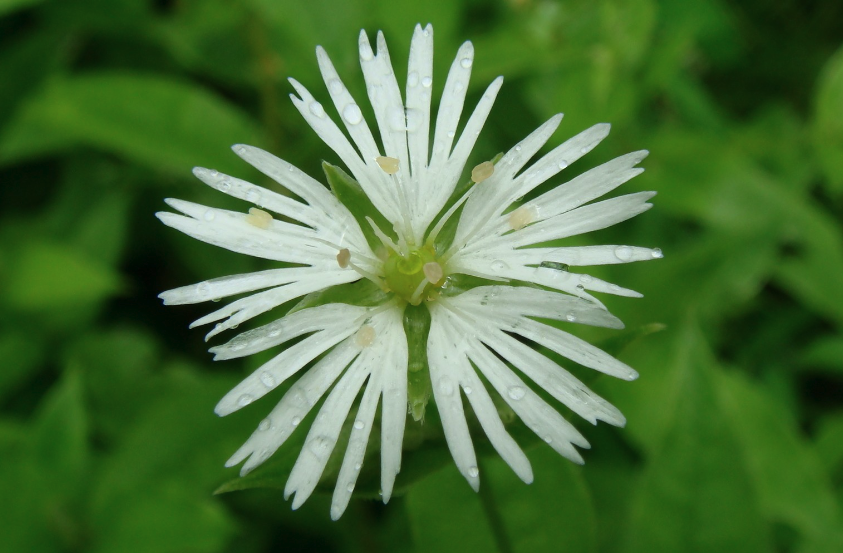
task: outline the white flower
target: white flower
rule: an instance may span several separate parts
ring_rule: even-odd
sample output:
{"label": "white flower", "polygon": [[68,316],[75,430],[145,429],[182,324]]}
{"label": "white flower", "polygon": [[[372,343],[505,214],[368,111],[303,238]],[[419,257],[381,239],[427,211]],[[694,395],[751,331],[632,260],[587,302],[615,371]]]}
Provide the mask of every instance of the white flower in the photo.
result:
{"label": "white flower", "polygon": [[[522,480],[532,482],[530,462],[505,429],[490,393],[495,393],[552,448],[578,464],[583,461],[574,446],[589,447],[582,435],[532,389],[537,385],[586,420],[622,426],[626,422],[620,412],[547,357],[524,343],[532,341],[577,363],[628,381],[637,377],[636,371],[595,347],[536,318],[616,328],[623,326],[589,291],[636,297],[637,293],[584,274],[569,272],[567,268],[661,258],[660,250],[620,245],[573,247],[528,247],[611,226],[649,209],[652,192],[637,193],[588,204],[640,173],[645,150],[622,156],[519,204],[520,200],[596,146],[609,132],[609,124],[597,125],[568,140],[522,171],[559,125],[562,115],[554,116],[494,163],[482,162],[472,170],[472,186],[460,190],[461,175],[503,80],[498,77],[486,90],[455,143],[474,56],[471,42],[463,43],[451,67],[436,118],[430,155],[433,30],[416,26],[412,41],[404,103],[380,32],[374,53],[364,32],[359,37],[360,60],[383,147],[383,152],[323,49],[317,48],[317,59],[333,103],[351,140],[301,84],[292,79],[294,104],[320,137],[338,154],[376,211],[353,213],[326,188],[291,165],[255,147],[234,146],[239,156],[294,194],[298,200],[208,169],[195,168],[194,174],[209,186],[258,206],[245,214],[169,199],[167,204],[184,214],[158,213],[162,222],[193,237],[230,250],[284,263],[282,268],[216,279],[162,293],[165,304],[189,304],[263,290],[235,301],[194,322],[192,327],[219,321],[206,338],[308,294],[304,303],[273,323],[243,333],[211,350],[219,360],[242,357],[299,339],[244,380],[220,401],[215,412],[224,416],[253,402],[309,366],[244,445],[228,460],[227,467],[245,461],[241,475],[261,464],[283,444],[313,407],[327,394],[287,483],[285,495],[295,494],[293,509],[302,504],[316,487],[345,423],[352,427],[334,493],[331,514],[335,520],[346,510],[380,406],[381,488],[386,503],[400,469],[406,413],[420,420],[431,388],[447,442],[459,470],[477,491],[479,473],[462,399],[466,398],[491,443]],[[410,352],[404,319],[409,304],[426,306],[430,313],[426,357]],[[355,282],[374,291],[376,300],[341,303]],[[357,184],[332,169],[335,181],[352,190]],[[345,420],[363,389],[353,422]],[[487,390],[477,371],[495,390]]]}

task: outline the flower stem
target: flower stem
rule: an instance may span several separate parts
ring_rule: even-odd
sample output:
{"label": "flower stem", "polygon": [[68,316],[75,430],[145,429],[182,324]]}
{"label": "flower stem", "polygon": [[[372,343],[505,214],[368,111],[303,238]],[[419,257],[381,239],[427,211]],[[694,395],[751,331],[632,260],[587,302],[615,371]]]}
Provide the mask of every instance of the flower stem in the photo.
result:
{"label": "flower stem", "polygon": [[[498,509],[498,507],[491,489],[489,478],[485,478],[481,484],[478,493],[484,513],[491,529],[493,538],[496,544],[499,553],[513,553],[512,546],[506,533],[503,520]],[[481,474],[485,473],[481,470]]]}

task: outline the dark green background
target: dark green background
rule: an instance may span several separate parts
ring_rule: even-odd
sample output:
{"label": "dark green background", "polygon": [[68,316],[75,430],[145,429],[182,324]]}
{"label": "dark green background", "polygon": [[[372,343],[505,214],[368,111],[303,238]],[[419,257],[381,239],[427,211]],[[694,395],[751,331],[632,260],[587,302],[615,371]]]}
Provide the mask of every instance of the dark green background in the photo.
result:
{"label": "dark green background", "polygon": [[[472,551],[681,552],[843,552],[843,66],[843,4],[839,0],[721,1],[689,0],[572,1],[204,0],[0,0],[0,552],[53,552]],[[315,45],[324,45],[354,94],[364,98],[356,51],[358,30],[385,31],[397,73],[403,75],[413,24],[431,21],[435,26],[437,82],[440,86],[460,41],[471,39],[477,51],[469,105],[499,73],[507,80],[479,141],[473,164],[502,152],[556,112],[567,114],[551,146],[597,122],[613,122],[613,133],[567,175],[629,151],[648,148],[647,171],[623,189],[658,191],[653,211],[576,243],[628,243],[664,249],[664,261],[597,269],[594,274],[645,293],[644,299],[607,298],[607,304],[632,331],[581,334],[615,351],[642,374],[635,383],[596,379],[592,385],[626,413],[627,429],[579,426],[593,445],[582,468],[560,459],[546,447],[527,443],[537,482],[525,487],[494,456],[482,457],[483,493],[475,496],[444,455],[434,426],[409,428],[402,494],[385,507],[360,494],[338,524],[329,521],[329,495],[320,492],[294,513],[276,488],[212,494],[237,473],[221,466],[280,396],[276,394],[225,420],[212,415],[214,402],[261,360],[212,364],[200,331],[186,326],[211,306],[163,308],[157,292],[213,277],[264,268],[269,264],[208,246],[165,228],[153,216],[166,196],[246,210],[193,179],[189,169],[199,164],[267,184],[227,148],[237,141],[262,146],[320,178],[320,161],[338,162],[289,104],[286,76],[295,76],[327,105],[314,56]],[[291,442],[262,474],[276,487],[297,451]]]}

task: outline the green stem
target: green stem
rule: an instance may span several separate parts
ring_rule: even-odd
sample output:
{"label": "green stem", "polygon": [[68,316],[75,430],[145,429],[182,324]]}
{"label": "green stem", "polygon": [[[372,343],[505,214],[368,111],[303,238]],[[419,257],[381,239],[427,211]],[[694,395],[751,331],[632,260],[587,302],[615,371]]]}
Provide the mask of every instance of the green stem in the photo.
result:
{"label": "green stem", "polygon": [[[478,493],[484,513],[488,521],[495,542],[499,553],[514,553],[508,536],[505,531],[504,523],[499,511],[490,485],[489,478],[485,478],[481,484]],[[486,473],[481,470],[481,475]]]}

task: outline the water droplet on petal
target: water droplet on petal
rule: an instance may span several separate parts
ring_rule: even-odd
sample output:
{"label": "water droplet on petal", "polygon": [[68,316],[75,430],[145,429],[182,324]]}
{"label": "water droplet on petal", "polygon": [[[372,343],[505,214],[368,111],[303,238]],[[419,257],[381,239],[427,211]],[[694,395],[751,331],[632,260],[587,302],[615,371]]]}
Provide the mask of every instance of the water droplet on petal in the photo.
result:
{"label": "water droplet on petal", "polygon": [[573,313],[570,313],[566,315],[566,320],[570,322],[576,322],[577,318]]}
{"label": "water droplet on petal", "polygon": [[518,152],[520,152],[522,148],[522,146],[520,145],[516,145],[515,147],[515,151]]}
{"label": "water droplet on petal", "polygon": [[260,380],[262,384],[268,388],[274,388],[276,385],[276,380],[272,373],[268,371],[263,371],[260,375]]}
{"label": "water droplet on petal", "polygon": [[210,171],[209,169],[209,175],[212,177],[216,177],[219,175],[219,171],[215,169],[211,169]]}
{"label": "water droplet on petal", "polygon": [[342,115],[343,118],[348,124],[355,125],[359,124],[362,120],[362,112],[357,104],[351,103],[346,106],[343,110]]}
{"label": "water droplet on petal", "polygon": [[202,296],[206,296],[210,294],[210,284],[207,282],[203,282],[199,284],[198,283],[196,291],[198,295]]}
{"label": "water droplet on petal", "polygon": [[258,203],[261,198],[261,191],[256,188],[252,188],[246,193],[245,200],[252,203]]}
{"label": "water droplet on petal", "polygon": [[592,281],[593,279],[594,278],[587,274],[581,274],[579,278],[580,282],[586,284]]}
{"label": "water droplet on petal", "polygon": [[358,471],[362,468],[362,464],[361,463],[357,463],[354,465],[354,469],[357,471]]}
{"label": "water droplet on petal", "polygon": [[431,87],[432,83],[432,78],[428,76],[425,76],[422,80],[421,82],[423,87],[427,88]]}
{"label": "water droplet on petal", "polygon": [[615,256],[622,261],[628,261],[632,258],[633,252],[632,248],[628,246],[618,246],[614,251]]}
{"label": "water droplet on petal", "polygon": [[562,160],[558,162],[558,167],[560,170],[564,170],[568,166],[568,162],[564,160]]}
{"label": "water droplet on petal", "polygon": [[365,424],[361,419],[360,421],[359,419],[354,422],[354,428],[360,430],[364,428],[365,428]]}
{"label": "water droplet on petal", "polygon": [[327,436],[319,436],[307,442],[308,448],[318,459],[325,460],[333,446],[334,442],[333,439]]}
{"label": "water droplet on petal", "polygon": [[241,145],[236,148],[238,154],[245,154],[247,150],[245,146],[244,146]]}
{"label": "water droplet on petal", "polygon": [[510,398],[517,401],[521,399],[526,395],[526,391],[523,387],[519,386],[513,386],[508,389],[507,393]]}
{"label": "water droplet on petal", "polygon": [[471,478],[475,478],[479,475],[479,471],[478,467],[474,466],[471,466],[468,470],[468,474]]}
{"label": "water droplet on petal", "polygon": [[354,483],[349,483],[346,488],[349,493],[353,492],[355,485]]}
{"label": "water droplet on petal", "polygon": [[656,248],[651,251],[651,254],[652,258],[658,259],[663,258],[663,254],[661,250],[662,249]]}
{"label": "water droplet on petal", "polygon": [[254,397],[250,394],[243,394],[238,398],[237,402],[238,406],[243,407],[247,406],[248,405],[254,401]]}
{"label": "water droplet on petal", "polygon": [[329,83],[329,89],[333,94],[337,94],[341,93],[343,89],[343,85],[339,79],[332,79]]}
{"label": "water droplet on petal", "polygon": [[204,217],[204,220],[209,222],[214,220],[215,218],[215,214],[214,210],[210,209],[208,209],[204,214],[203,219]]}
{"label": "water droplet on petal", "polygon": [[546,436],[543,438],[546,443],[550,444],[552,442],[552,438],[550,436]]}
{"label": "water droplet on petal", "polygon": [[504,271],[510,267],[505,261],[501,260],[494,260],[491,264],[491,269],[495,272],[500,272]]}
{"label": "water droplet on petal", "polygon": [[291,425],[295,427],[296,426],[298,426],[301,422],[302,419],[298,416],[294,416],[291,421]]}
{"label": "water droplet on petal", "polygon": [[317,117],[321,118],[325,116],[325,112],[323,106],[319,102],[315,101],[310,103],[309,108],[310,112]]}
{"label": "water droplet on petal", "polygon": [[271,425],[271,422],[269,418],[265,418],[259,423],[258,428],[258,430],[263,431],[265,431],[269,429]]}
{"label": "water droplet on petal", "polygon": [[218,189],[223,192],[228,192],[231,187],[231,183],[227,180],[229,179],[225,179],[219,182]]}
{"label": "water droplet on petal", "polygon": [[470,395],[472,392],[473,391],[471,387],[470,386],[466,386],[463,388],[466,395]]}
{"label": "water droplet on petal", "polygon": [[455,83],[454,88],[455,92],[458,93],[462,92],[463,88],[464,90],[464,84],[461,82],[459,81]]}
{"label": "water droplet on petal", "polygon": [[473,59],[467,57],[460,60],[460,64],[463,68],[467,68],[466,69],[471,67],[473,63]]}

